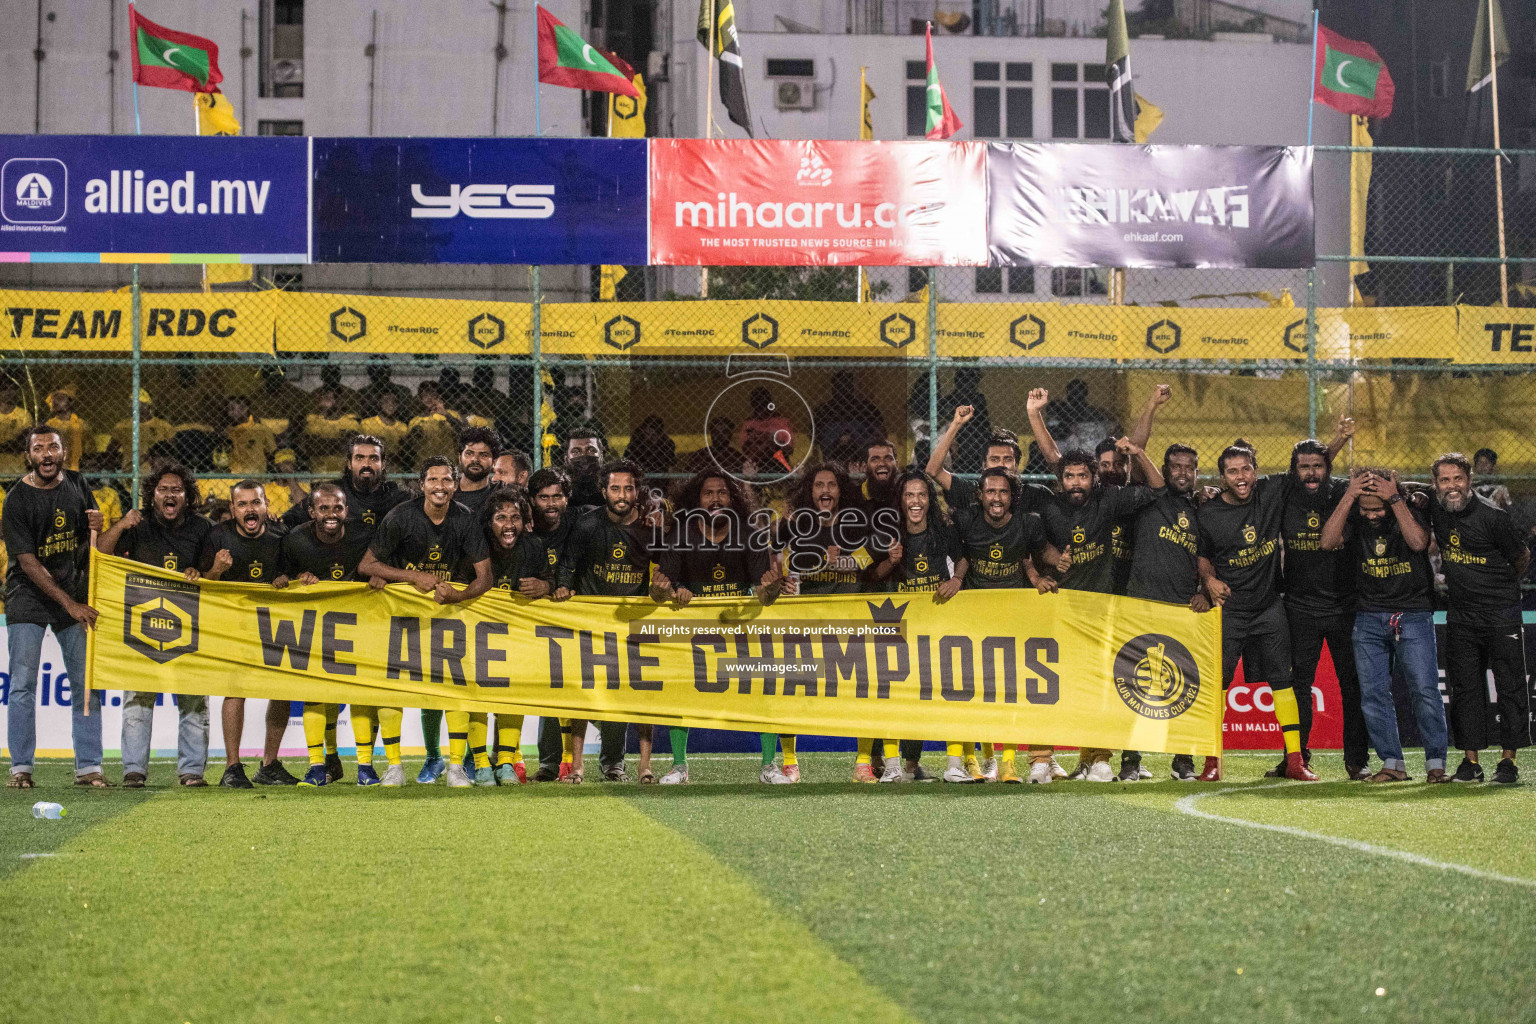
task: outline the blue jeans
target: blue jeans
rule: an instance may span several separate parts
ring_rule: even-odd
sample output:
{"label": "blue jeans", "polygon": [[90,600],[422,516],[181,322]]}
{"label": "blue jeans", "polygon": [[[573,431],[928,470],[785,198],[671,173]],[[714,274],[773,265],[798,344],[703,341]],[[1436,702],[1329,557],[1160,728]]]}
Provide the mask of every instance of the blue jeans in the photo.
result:
{"label": "blue jeans", "polygon": [[[146,691],[124,691],[121,738],[122,766],[124,774],[148,775],[153,715],[159,693]],[[206,696],[176,695],[175,700],[178,713],[178,776],[192,775],[201,776],[205,772],[209,735],[209,714]]]}
{"label": "blue jeans", "polygon": [[[36,701],[43,640],[48,627],[25,623],[8,623],[7,630],[10,681],[7,731],[12,773],[32,773],[36,746]],[[86,707],[84,700],[86,635],[84,627],[75,624],[55,634],[61,650],[71,692],[72,732],[76,778],[100,771],[102,760],[101,690],[93,690],[90,716],[85,715]]]}
{"label": "blue jeans", "polygon": [[1362,697],[1362,708],[1370,738],[1386,769],[1405,770],[1392,693],[1392,665],[1396,659],[1412,696],[1412,709],[1424,743],[1427,769],[1445,768],[1448,732],[1443,701],[1438,688],[1438,671],[1433,613],[1425,610],[1396,613],[1360,611],[1356,616],[1353,646]]}

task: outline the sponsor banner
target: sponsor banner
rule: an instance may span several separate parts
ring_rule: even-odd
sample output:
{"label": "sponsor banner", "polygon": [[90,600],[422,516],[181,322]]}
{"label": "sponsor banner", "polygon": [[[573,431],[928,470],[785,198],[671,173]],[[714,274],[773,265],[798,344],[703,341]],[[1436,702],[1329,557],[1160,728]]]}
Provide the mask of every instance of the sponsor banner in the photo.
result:
{"label": "sponsor banner", "polygon": [[1033,358],[1096,358],[1108,360],[1303,360],[1307,354],[1304,310],[1276,308],[1244,308],[1224,309],[1086,305],[973,303],[940,305],[938,323],[939,356],[976,357],[1026,353]]}
{"label": "sponsor banner", "polygon": [[1452,358],[1444,340],[1453,336],[1457,327],[1457,311],[1455,307],[1352,307],[1317,310],[1317,356],[1322,360],[1425,358]]}
{"label": "sponsor banner", "polygon": [[1097,146],[1043,143],[990,143],[988,153],[989,198],[988,239],[993,263],[1004,266],[1215,267],[1305,268],[1314,262],[1314,219],[1311,151],[1305,147],[1129,145]]}
{"label": "sponsor banner", "polygon": [[308,262],[309,197],[308,140],[300,138],[257,138],[33,135],[0,137],[0,262]]}
{"label": "sponsor banner", "polygon": [[[259,353],[272,351],[274,315],[282,291],[185,293],[142,293],[143,334],[141,347],[145,353]],[[127,291],[99,293],[0,290],[0,335],[12,350],[35,354],[50,351],[130,352],[132,342],[131,298]]]}
{"label": "sponsor banner", "polygon": [[1000,742],[1078,745],[1211,754],[1220,750],[1220,614],[1196,615],[1185,608],[1088,593],[963,592],[941,605],[932,596],[784,598],[765,609],[756,603],[704,597],[679,610],[636,599],[578,598],[566,603],[530,602],[497,590],[466,604],[443,606],[409,587],[327,583],[283,589],[228,583],[188,583],[178,575],[109,556],[92,558],[92,602],[101,614],[87,654],[91,680],[134,679],[141,690],[487,711],[754,731],[911,737],[988,736]]}
{"label": "sponsor banner", "polygon": [[1536,310],[1515,308],[1459,306],[1455,308],[1457,345],[1455,358],[1458,363],[1475,364],[1508,364],[1529,366],[1536,363]]}
{"label": "sponsor banner", "polygon": [[326,262],[643,265],[646,261],[646,141],[597,139],[315,138],[314,143],[314,260]]}
{"label": "sponsor banner", "polygon": [[983,265],[987,262],[985,150],[982,143],[652,139],[650,193],[651,263],[659,265]]}
{"label": "sponsor banner", "polygon": [[530,304],[453,299],[290,292],[281,292],[276,320],[276,345],[279,352],[470,354],[527,355],[531,353],[531,308]]}

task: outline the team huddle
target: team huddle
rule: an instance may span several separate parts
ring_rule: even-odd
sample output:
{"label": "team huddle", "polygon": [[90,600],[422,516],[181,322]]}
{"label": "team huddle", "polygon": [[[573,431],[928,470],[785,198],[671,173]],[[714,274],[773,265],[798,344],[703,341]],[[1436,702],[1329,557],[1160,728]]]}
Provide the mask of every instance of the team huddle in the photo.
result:
{"label": "team huddle", "polygon": [[[719,467],[703,469],[664,496],[633,461],[605,461],[600,437],[571,436],[564,469],[533,467],[485,427],[462,432],[458,462],[437,454],[421,461],[414,493],[389,479],[386,441],[365,433],[347,439],[340,479],[322,483],[280,517],[271,516],[262,482],[234,484],[225,522],[202,517],[196,476],[178,463],[157,463],[144,479],[138,506],[107,527],[82,476],[67,467],[66,438],[45,423],[25,434],[28,474],[5,495],[6,607],[10,657],[9,787],[32,788],[37,677],[44,631],[55,631],[71,679],[84,679],[85,634],[97,617],[85,598],[89,548],[198,578],[284,588],[330,581],[407,585],[443,604],[470,601],[495,588],[535,601],[594,595],[641,598],[675,606],[718,595],[769,603],[798,595],[926,591],[941,603],[963,589],[1081,590],[1221,611],[1224,689],[1242,662],[1247,682],[1269,685],[1286,753],[1269,775],[1316,782],[1309,749],[1314,681],[1326,642],[1342,693],[1346,776],[1378,783],[1408,780],[1392,692],[1394,664],[1407,683],[1431,782],[1483,782],[1480,752],[1493,743],[1501,753],[1491,781],[1516,783],[1515,755],[1531,736],[1519,589],[1530,556],[1509,514],[1475,492],[1470,461],[1454,452],[1434,461],[1429,488],[1400,483],[1391,471],[1365,467],[1335,478],[1332,461],[1354,432],[1346,417],[1331,442],[1297,441],[1286,472],[1260,477],[1256,451],[1239,440],[1215,457],[1216,487],[1199,486],[1200,453],[1174,442],[1156,463],[1145,452],[1169,388],[1156,388],[1127,436],[1102,440],[1093,451],[1059,448],[1046,423],[1047,391],[1032,390],[1025,409],[1037,449],[1057,479],[1054,489],[1022,480],[1019,437],[1004,428],[989,433],[979,480],[949,471],[949,453],[974,411],[961,405],[924,466],[900,467],[893,443],[872,441],[858,461],[817,463],[793,479],[778,508],[760,508],[760,488]],[[415,781],[459,787],[584,781],[586,721],[540,720],[538,768],[529,774],[520,747],[524,716],[421,710],[427,758]],[[1149,779],[1139,752],[1083,748],[1070,774],[1048,744],[1017,747],[970,737],[859,737],[852,778],[874,784],[932,780],[922,761],[925,740],[946,744],[945,783]],[[263,759],[252,778],[240,758],[245,699],[223,700],[224,786],[327,785],[345,777],[337,743],[338,704],[305,703],[302,717],[310,764],[300,780],[278,759],[290,703],[268,701]],[[401,737],[405,708],[350,706],[358,785],[404,786]],[[159,694],[129,690],[123,694],[122,785],[142,788],[149,778],[150,726]],[[183,786],[204,786],[210,723],[206,697],[179,694],[177,777]],[[76,784],[104,788],[100,716],[72,703]],[[652,769],[653,727],[637,725],[640,783],[688,783],[688,729],[670,729],[671,767],[659,777]],[[801,780],[795,735],[761,734],[761,782],[790,785]],[[602,778],[625,782],[628,722],[596,722]],[[1434,606],[1436,554],[1449,592],[1445,652],[1450,719],[1439,691]],[[1220,781],[1221,758],[1173,753],[1173,779]],[[770,522],[767,544],[745,543],[747,519]],[[1451,726],[1463,760],[1447,772]]]}

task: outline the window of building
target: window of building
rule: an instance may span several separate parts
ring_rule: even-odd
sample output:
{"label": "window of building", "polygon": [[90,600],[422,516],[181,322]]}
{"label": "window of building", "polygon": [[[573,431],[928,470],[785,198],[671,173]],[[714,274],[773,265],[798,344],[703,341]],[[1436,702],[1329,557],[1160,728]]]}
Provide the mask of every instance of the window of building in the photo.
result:
{"label": "window of building", "polygon": [[976,267],[975,272],[975,293],[980,294],[1001,294],[1003,290],[1003,267]]}
{"label": "window of building", "polygon": [[1006,267],[1006,279],[1008,292],[1015,295],[1028,294],[1033,294],[1035,290],[1035,268],[1031,266],[1016,267]]}
{"label": "window of building", "polygon": [[1051,294],[1058,297],[1079,297],[1097,295],[1108,295],[1108,270],[1104,268],[1052,268]]}
{"label": "window of building", "polygon": [[978,61],[973,63],[972,131],[974,138],[1031,138],[1033,134],[1033,92],[1031,87],[1012,84],[1032,81],[1032,64],[1025,62]]}
{"label": "window of building", "polygon": [[924,267],[908,267],[908,274],[907,289],[909,294],[916,293],[920,291],[928,285],[928,270]]}
{"label": "window of building", "polygon": [[259,120],[258,125],[258,134],[264,136],[302,136],[304,132],[302,120]]}
{"label": "window of building", "polygon": [[1074,64],[1052,63],[1052,138],[1108,139],[1111,135],[1107,68],[1101,64]]}
{"label": "window of building", "polygon": [[[910,137],[924,137],[926,133],[926,65],[924,61],[906,61],[906,78],[909,83],[906,89],[906,134]],[[910,84],[915,81],[920,84],[914,85]]]}
{"label": "window of building", "polygon": [[259,96],[274,98],[295,98],[303,96],[304,63],[304,0],[260,0],[258,35]]}
{"label": "window of building", "polygon": [[1012,295],[1032,295],[1034,291],[1034,267],[977,267],[975,271],[975,292],[979,295],[998,295],[1006,293]]}

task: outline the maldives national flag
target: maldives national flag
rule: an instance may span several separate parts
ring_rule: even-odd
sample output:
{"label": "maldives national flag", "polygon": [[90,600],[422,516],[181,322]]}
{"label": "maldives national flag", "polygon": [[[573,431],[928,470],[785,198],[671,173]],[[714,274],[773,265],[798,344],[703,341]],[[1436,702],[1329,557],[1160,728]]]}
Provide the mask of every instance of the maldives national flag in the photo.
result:
{"label": "maldives national flag", "polygon": [[140,15],[131,3],[129,13],[133,79],[138,85],[175,89],[198,93],[214,92],[223,78],[218,66],[218,46],[209,39],[165,28]]}
{"label": "maldives national flag", "polygon": [[1368,43],[1351,40],[1319,25],[1314,74],[1314,99],[1343,113],[1380,118],[1386,118],[1392,111],[1395,87],[1386,65],[1375,49]]}
{"label": "maldives national flag", "polygon": [[962,127],[961,121],[951,108],[938,77],[932,49],[932,23],[928,22],[926,30],[926,108],[925,137],[930,140],[945,140],[956,134]]}
{"label": "maldives national flag", "polygon": [[544,83],[586,90],[612,93],[638,98],[638,92],[629,78],[597,50],[540,5],[536,5],[538,26],[538,80]]}

